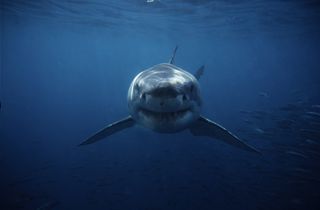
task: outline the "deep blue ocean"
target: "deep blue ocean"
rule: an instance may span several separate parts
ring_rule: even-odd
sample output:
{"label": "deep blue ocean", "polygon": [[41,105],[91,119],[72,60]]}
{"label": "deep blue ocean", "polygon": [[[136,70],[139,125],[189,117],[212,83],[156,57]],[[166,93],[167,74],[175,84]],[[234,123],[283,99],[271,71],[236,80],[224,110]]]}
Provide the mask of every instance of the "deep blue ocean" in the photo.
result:
{"label": "deep blue ocean", "polygon": [[[305,210],[320,209],[320,2],[316,0],[238,0],[66,0],[1,0],[0,9],[1,70],[0,99],[1,103],[0,120],[0,210],[83,210]],[[168,62],[176,45],[179,46],[174,63],[193,74],[202,64],[206,67],[200,82],[203,103],[202,114],[225,127],[262,153],[258,154],[245,151],[211,138],[192,136],[188,130],[172,134],[163,134],[138,126],[117,133],[97,143],[79,147],[80,143],[97,130],[128,115],[127,92],[132,79],[140,72],[158,63]]]}

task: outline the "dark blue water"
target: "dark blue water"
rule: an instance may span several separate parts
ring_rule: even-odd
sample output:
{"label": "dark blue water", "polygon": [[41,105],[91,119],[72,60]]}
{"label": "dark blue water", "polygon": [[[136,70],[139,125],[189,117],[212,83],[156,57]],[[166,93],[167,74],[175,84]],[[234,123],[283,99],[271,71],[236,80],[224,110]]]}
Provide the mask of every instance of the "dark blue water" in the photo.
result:
{"label": "dark blue water", "polygon": [[[46,0],[1,0],[1,77],[0,98],[1,102],[0,123],[0,210],[31,209],[150,210],[177,209],[190,210],[236,209],[257,210],[282,209],[320,209],[320,99],[320,2],[315,0],[271,1],[258,0],[254,1],[162,0],[147,1],[143,0],[122,1]],[[199,66],[206,65],[205,72],[200,81],[203,100],[202,114],[221,124],[261,151],[261,155],[246,152],[217,140],[204,137],[194,137],[187,131],[174,134],[160,134],[138,126],[123,131],[95,144],[81,147],[76,146],[93,133],[104,126],[128,115],[126,96],[131,81],[136,74],[153,65],[168,61],[176,44],[180,46],[176,56],[176,65],[194,73]]]}

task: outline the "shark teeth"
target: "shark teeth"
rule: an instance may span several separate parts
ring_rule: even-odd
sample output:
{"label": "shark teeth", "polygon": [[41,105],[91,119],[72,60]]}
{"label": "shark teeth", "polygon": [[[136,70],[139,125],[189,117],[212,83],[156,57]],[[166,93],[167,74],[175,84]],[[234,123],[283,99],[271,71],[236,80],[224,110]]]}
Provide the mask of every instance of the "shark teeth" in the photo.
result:
{"label": "shark teeth", "polygon": [[185,109],[173,112],[158,112],[152,111],[145,109],[140,109],[140,112],[144,115],[148,117],[155,118],[158,120],[165,121],[172,121],[182,117],[189,111],[189,109]]}

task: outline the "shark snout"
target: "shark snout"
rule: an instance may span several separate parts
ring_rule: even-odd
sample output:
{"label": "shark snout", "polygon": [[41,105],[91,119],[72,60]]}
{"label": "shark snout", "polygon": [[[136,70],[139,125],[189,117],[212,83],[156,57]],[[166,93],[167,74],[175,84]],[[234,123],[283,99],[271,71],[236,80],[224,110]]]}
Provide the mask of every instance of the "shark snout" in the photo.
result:
{"label": "shark snout", "polygon": [[178,96],[180,94],[178,90],[173,86],[169,83],[166,83],[162,84],[148,92],[148,94],[154,97],[159,97],[166,98],[170,97],[169,98]]}

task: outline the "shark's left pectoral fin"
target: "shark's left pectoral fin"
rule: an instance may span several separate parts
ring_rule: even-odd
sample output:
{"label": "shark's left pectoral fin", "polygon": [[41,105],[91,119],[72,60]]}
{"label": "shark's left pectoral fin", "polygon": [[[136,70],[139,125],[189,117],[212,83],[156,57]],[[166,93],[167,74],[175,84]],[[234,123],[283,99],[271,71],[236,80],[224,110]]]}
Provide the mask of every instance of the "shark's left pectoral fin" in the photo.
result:
{"label": "shark's left pectoral fin", "polygon": [[189,128],[191,132],[194,136],[206,136],[214,138],[219,139],[229,144],[248,151],[252,152],[261,153],[253,147],[247,144],[241,140],[236,136],[221,126],[214,122],[210,120],[203,117],[200,117],[194,124],[194,125]]}
{"label": "shark's left pectoral fin", "polygon": [[128,116],[128,117],[108,125],[104,128],[99,131],[90,137],[79,145],[85,145],[94,143],[105,138],[106,137],[111,135],[122,130],[133,126],[135,123],[131,116]]}

